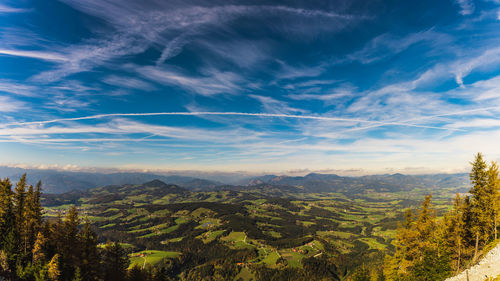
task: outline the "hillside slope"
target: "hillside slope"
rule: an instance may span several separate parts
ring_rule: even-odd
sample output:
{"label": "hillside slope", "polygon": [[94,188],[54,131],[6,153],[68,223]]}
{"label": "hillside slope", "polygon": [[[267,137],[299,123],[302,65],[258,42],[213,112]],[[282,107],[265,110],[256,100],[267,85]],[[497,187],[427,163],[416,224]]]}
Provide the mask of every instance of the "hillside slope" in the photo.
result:
{"label": "hillside slope", "polygon": [[456,276],[448,278],[444,281],[480,281],[489,280],[494,278],[500,275],[500,242],[496,247],[491,250],[478,264],[465,271],[464,271]]}

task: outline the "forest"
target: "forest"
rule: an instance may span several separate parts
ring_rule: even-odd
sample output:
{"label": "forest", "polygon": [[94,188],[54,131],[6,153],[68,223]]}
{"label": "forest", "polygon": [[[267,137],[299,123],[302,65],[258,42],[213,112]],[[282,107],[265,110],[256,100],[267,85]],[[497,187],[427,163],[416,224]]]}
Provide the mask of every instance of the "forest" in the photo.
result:
{"label": "forest", "polygon": [[395,251],[393,255],[387,255],[384,264],[384,272],[385,280],[391,281],[402,280],[442,280],[457,273],[476,262],[481,254],[492,247],[498,238],[498,223],[500,211],[500,189],[499,168],[496,162],[486,163],[482,154],[478,153],[475,157],[470,174],[471,188],[468,194],[461,195],[457,194],[453,202],[452,208],[439,219],[436,214],[436,210],[432,206],[432,195],[427,195],[420,208],[415,212],[409,209],[405,212],[404,220],[399,227],[394,241]]}
{"label": "forest", "polygon": [[[0,276],[7,280],[213,280],[350,280],[354,281],[411,280],[443,280],[474,264],[493,244],[497,238],[500,181],[498,165],[494,162],[488,165],[481,154],[476,154],[470,174],[471,187],[469,192],[457,193],[452,200],[451,193],[455,189],[439,190],[420,190],[410,197],[407,192],[376,192],[370,190],[354,195],[347,188],[345,193],[287,193],[291,188],[268,187],[272,193],[259,192],[266,189],[262,185],[256,190],[192,192],[177,186],[154,181],[139,185],[112,186],[94,189],[87,192],[45,196],[42,192],[42,183],[28,185],[24,174],[14,186],[8,178],[0,180]],[[426,196],[418,208],[417,198]]]}

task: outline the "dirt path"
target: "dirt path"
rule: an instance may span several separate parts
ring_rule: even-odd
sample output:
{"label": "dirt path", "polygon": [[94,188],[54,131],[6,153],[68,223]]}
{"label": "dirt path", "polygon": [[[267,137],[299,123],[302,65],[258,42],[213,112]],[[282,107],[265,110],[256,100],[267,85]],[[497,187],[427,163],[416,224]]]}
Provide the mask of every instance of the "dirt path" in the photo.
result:
{"label": "dirt path", "polygon": [[[456,276],[448,278],[444,281],[483,281],[493,279],[500,275],[500,244],[499,244],[489,252],[478,264],[463,272]],[[466,278],[468,274],[468,279]]]}

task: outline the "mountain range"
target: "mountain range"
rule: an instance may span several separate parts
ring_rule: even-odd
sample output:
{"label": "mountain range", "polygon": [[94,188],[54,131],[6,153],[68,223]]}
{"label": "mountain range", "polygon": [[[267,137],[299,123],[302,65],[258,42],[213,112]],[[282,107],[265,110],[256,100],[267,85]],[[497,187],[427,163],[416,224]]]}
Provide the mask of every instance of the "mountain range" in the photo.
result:
{"label": "mountain range", "polygon": [[162,175],[150,173],[126,172],[114,173],[78,172],[51,170],[28,169],[5,167],[0,167],[0,178],[8,177],[15,182],[22,174],[26,173],[28,182],[34,184],[41,179],[45,193],[63,193],[78,190],[82,191],[97,187],[109,186],[132,185],[157,180],[182,187],[192,191],[205,191],[226,189],[230,190],[267,189],[278,187],[287,191],[304,192],[341,192],[354,193],[368,189],[392,192],[411,190],[416,188],[429,189],[453,187],[466,189],[469,183],[468,173],[449,174],[408,175],[398,174],[390,174],[353,177],[341,176],[333,174],[325,174],[311,173],[305,176],[289,176],[267,175],[242,178],[236,181],[228,181],[225,177],[221,177],[221,181],[210,179],[178,175]]}

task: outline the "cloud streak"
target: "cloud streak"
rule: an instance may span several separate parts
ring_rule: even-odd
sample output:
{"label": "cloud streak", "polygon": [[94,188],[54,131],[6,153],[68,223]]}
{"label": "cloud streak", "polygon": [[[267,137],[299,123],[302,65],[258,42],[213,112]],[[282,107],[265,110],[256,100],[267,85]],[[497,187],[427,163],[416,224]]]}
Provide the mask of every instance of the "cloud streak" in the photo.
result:
{"label": "cloud streak", "polygon": [[67,62],[71,60],[67,57],[58,53],[39,51],[16,50],[2,49],[0,49],[0,55],[17,56],[21,57],[25,57],[39,59],[48,61],[63,62]]}
{"label": "cloud streak", "polygon": [[17,126],[37,124],[44,124],[57,123],[67,121],[76,121],[98,119],[113,117],[127,117],[150,116],[205,116],[203,115],[227,116],[263,117],[278,118],[283,118],[326,121],[341,122],[348,122],[372,124],[387,126],[399,126],[443,130],[458,130],[458,129],[421,125],[402,122],[390,122],[371,120],[366,120],[354,118],[346,118],[322,116],[302,115],[271,113],[256,113],[234,112],[155,112],[153,113],[122,113],[100,114],[82,117],[66,118],[62,118],[50,120],[23,122],[12,122],[3,125],[6,126]]}

